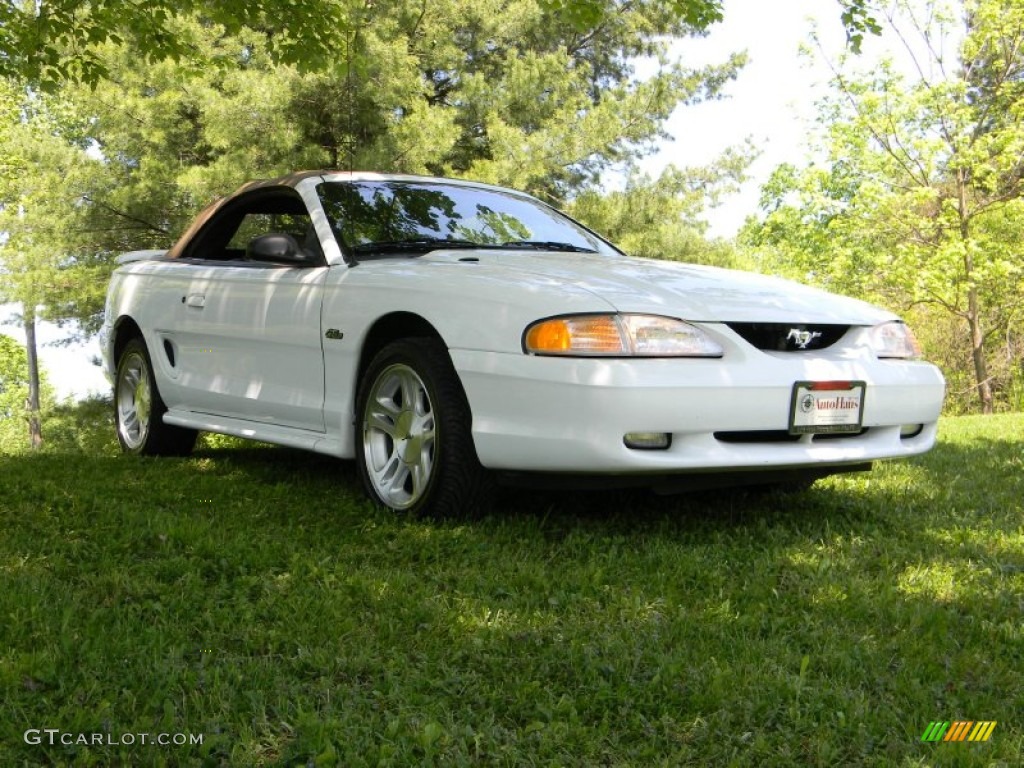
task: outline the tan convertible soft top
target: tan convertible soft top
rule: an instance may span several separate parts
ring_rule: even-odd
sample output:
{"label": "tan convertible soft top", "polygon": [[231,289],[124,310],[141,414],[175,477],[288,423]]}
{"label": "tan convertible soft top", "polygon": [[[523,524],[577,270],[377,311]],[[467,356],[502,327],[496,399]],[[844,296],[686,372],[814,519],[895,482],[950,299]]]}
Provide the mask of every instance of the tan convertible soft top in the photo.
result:
{"label": "tan convertible soft top", "polygon": [[213,215],[225,205],[242,195],[258,189],[283,188],[294,188],[298,183],[307,178],[316,177],[336,171],[305,171],[297,172],[273,179],[248,182],[231,194],[216,200],[200,212],[171,248],[166,253],[165,258],[171,259],[179,257],[186,246]]}

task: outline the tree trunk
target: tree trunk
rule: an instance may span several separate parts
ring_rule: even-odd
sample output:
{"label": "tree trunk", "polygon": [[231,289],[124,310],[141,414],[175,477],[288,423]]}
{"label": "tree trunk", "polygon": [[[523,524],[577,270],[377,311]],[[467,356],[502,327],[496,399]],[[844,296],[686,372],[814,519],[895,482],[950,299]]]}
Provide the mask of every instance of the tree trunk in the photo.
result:
{"label": "tree trunk", "polygon": [[29,438],[31,450],[38,450],[41,446],[43,441],[41,429],[40,410],[40,385],[35,328],[35,320],[34,307],[23,306],[23,321],[26,337],[26,344],[29,386],[28,397],[26,403],[28,414]]}
{"label": "tree trunk", "polygon": [[971,287],[968,292],[968,322],[971,336],[972,356],[974,365],[978,394],[982,412],[990,415],[993,411],[993,396],[990,384],[984,346],[984,336],[981,321],[976,288]]}
{"label": "tree trunk", "polygon": [[987,367],[979,298],[977,289],[973,282],[973,258],[971,250],[971,220],[968,212],[967,175],[965,169],[959,169],[957,173],[959,224],[961,240],[964,250],[964,267],[966,282],[968,286],[968,307],[967,318],[971,339],[972,357],[975,371],[976,385],[982,413],[987,414],[993,413],[993,397]]}

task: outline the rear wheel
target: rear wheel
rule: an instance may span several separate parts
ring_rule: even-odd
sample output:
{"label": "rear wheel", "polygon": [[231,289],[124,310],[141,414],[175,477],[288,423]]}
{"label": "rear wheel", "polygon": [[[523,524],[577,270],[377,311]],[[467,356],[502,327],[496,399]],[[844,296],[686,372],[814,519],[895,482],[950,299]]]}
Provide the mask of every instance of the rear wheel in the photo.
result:
{"label": "rear wheel", "polygon": [[114,400],[117,437],[123,451],[141,455],[187,455],[193,448],[197,435],[197,431],[164,424],[162,418],[167,409],[157,389],[148,352],[142,339],[134,338],[126,344],[119,358],[115,380]]}
{"label": "rear wheel", "polygon": [[387,345],[373,358],[361,382],[357,399],[357,463],[365,488],[372,499],[392,510],[429,513],[441,516],[461,516],[477,513],[486,507],[491,481],[476,457],[471,434],[471,414],[462,388],[444,345],[438,339],[423,337],[402,340]]}

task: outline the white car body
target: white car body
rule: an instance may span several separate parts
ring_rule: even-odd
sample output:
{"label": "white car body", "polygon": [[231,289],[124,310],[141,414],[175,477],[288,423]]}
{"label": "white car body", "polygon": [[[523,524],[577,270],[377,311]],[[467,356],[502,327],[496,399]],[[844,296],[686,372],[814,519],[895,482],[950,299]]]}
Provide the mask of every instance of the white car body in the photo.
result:
{"label": "white car body", "polygon": [[[365,179],[423,181],[418,177],[325,173],[274,182],[292,187],[306,204],[323,252],[323,265],[302,267],[208,263],[165,257],[161,251],[129,254],[111,278],[103,333],[106,370],[115,378],[117,336],[127,318],[142,332],[169,425],[236,435],[353,459],[357,454],[356,397],[365,344],[382,317],[397,323],[414,316],[435,330],[447,349],[472,413],[472,439],[478,460],[486,469],[516,472],[658,476],[700,472],[850,467],[881,459],[918,455],[933,447],[945,384],[936,366],[915,359],[879,359],[872,345],[871,328],[899,318],[877,307],[777,278],[750,273],[613,255],[536,250],[438,249],[410,258],[346,261],[316,192],[319,184]],[[633,313],[681,319],[703,330],[723,349],[720,358],[571,357],[534,355],[524,351],[524,329],[542,318],[576,314]],[[864,381],[861,433],[788,435],[796,381]],[[840,341],[816,351],[768,351],[756,348],[729,324],[849,325]],[[630,433],[665,433],[671,441],[662,451],[631,448],[623,440]],[[466,188],[495,189],[484,185],[445,181]]]}

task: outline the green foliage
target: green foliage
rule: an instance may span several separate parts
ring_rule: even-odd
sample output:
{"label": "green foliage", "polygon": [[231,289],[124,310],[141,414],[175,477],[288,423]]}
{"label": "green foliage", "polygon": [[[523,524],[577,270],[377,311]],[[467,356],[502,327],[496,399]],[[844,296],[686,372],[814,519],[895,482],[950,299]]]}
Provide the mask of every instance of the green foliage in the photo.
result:
{"label": "green foliage", "polygon": [[[218,47],[248,51],[245,65],[235,72],[189,71],[170,65],[141,69],[128,49],[111,49],[111,65],[118,82],[82,96],[82,110],[99,116],[95,134],[106,156],[122,161],[127,182],[154,173],[166,176],[144,192],[166,189],[170,172],[183,178],[169,188],[187,189],[200,198],[222,193],[241,178],[301,167],[333,167],[471,176],[561,198],[577,187],[594,183],[609,164],[630,161],[660,136],[660,125],[678,105],[716,96],[744,62],[738,55],[719,66],[694,71],[666,62],[661,72],[642,84],[632,80],[630,57],[663,54],[666,35],[687,35],[691,30],[656,4],[635,4],[583,32],[562,23],[531,1],[451,0],[423,5],[402,0],[386,0],[363,15],[351,16],[352,28],[332,63],[306,75],[275,65],[248,36],[227,39],[194,22],[179,21],[182,31],[201,51]],[[177,211],[176,201],[164,199],[157,210]]]}
{"label": "green foliage", "polygon": [[189,60],[194,66],[208,66],[217,62],[217,57],[203,57],[180,35],[174,18],[198,12],[207,26],[216,26],[231,35],[243,29],[258,30],[261,42],[278,61],[312,67],[325,63],[333,52],[339,30],[345,25],[345,4],[315,0],[232,0],[207,3],[194,0],[31,0],[16,0],[0,5],[0,77],[11,78],[52,89],[71,80],[93,85],[112,76],[101,50],[106,43],[127,44],[139,60],[146,63]]}
{"label": "green foliage", "polygon": [[0,452],[10,452],[23,445],[27,446],[27,424],[24,418],[26,400],[28,396],[28,372],[27,359],[24,347],[8,336],[0,334]]}
{"label": "green foliage", "polygon": [[731,244],[720,240],[710,241],[703,235],[707,225],[699,218],[705,210],[715,204],[720,196],[734,190],[751,158],[749,153],[730,152],[706,168],[678,169],[670,165],[656,181],[644,175],[631,175],[623,190],[605,193],[590,189],[575,197],[567,208],[569,213],[591,228],[605,235],[630,255],[736,268],[750,268],[751,262],[742,260]]}
{"label": "green foliage", "polygon": [[841,20],[846,32],[848,45],[851,51],[856,54],[860,53],[865,34],[880,35],[882,32],[882,28],[873,12],[871,0],[838,0],[842,9]]}
{"label": "green foliage", "polygon": [[[723,493],[667,499],[638,494],[506,492],[501,512],[481,521],[437,523],[370,509],[350,466],[320,455],[251,446],[204,449],[188,460],[65,454],[0,457],[0,686],[7,716],[0,721],[0,765],[462,765],[671,766],[1014,765],[1023,749],[1020,603],[1024,596],[1023,415],[943,419],[939,447],[915,461],[883,463],[870,474],[834,478],[793,496]],[[30,745],[22,737],[29,727],[102,734],[185,732],[204,735],[202,746]],[[919,737],[930,720],[993,719],[999,724],[987,743],[922,744]]]}
{"label": "green foliage", "polygon": [[[1024,149],[1024,4],[1007,0],[981,0],[965,4],[956,67],[941,58],[959,14],[934,3],[898,3],[883,14],[888,25],[906,41],[913,32],[923,41],[916,47],[908,42],[908,51],[916,55],[921,76],[907,80],[890,61],[867,73],[850,73],[842,64],[837,68],[833,95],[820,106],[820,121],[828,161],[800,171],[788,165],[778,169],[763,191],[764,223],[749,223],[742,239],[765,265],[897,308],[924,307],[958,318],[959,334],[936,341],[936,348],[953,343],[957,357],[973,371],[976,398],[984,411],[1007,402],[1006,392],[1021,363],[1018,336],[1024,297],[1024,266],[1016,250],[1024,231],[1024,173],[1020,158]],[[1001,363],[1004,350],[1012,355],[1008,365]]]}
{"label": "green foliage", "polygon": [[[351,24],[334,60],[308,73],[274,62],[256,32],[242,30],[233,37],[197,18],[175,17],[176,35],[205,57],[234,55],[234,68],[192,68],[164,60],[142,65],[131,46],[107,44],[96,49],[114,80],[63,91],[78,115],[89,115],[87,136],[105,159],[102,175],[84,198],[82,233],[92,240],[83,250],[101,256],[142,247],[168,247],[199,207],[249,179],[310,167],[336,167],[471,177],[526,189],[557,203],[595,184],[611,164],[628,165],[661,135],[661,124],[678,105],[715,97],[743,63],[743,56],[733,56],[720,65],[694,71],[666,61],[660,73],[641,84],[633,79],[630,58],[640,55],[664,56],[667,35],[687,35],[694,30],[658,2],[627,6],[594,26],[580,30],[530,0],[452,0],[424,5],[403,0],[388,0],[348,16]],[[93,302],[91,315],[78,315],[94,325],[99,305]]]}
{"label": "green foliage", "polygon": [[83,454],[91,456],[113,456],[121,453],[115,434],[113,401],[109,397],[93,396],[76,402],[69,401],[54,405],[48,410],[43,426],[45,436],[44,451],[48,453],[67,454]]}
{"label": "green foliage", "polygon": [[0,130],[0,231],[6,234],[0,245],[0,301],[19,303],[41,313],[42,319],[62,320],[69,317],[93,318],[102,306],[106,275],[105,254],[94,251],[87,233],[88,208],[85,204],[106,170],[83,150],[85,121],[62,99],[46,97],[0,80],[0,98],[9,119]]}
{"label": "green foliage", "polygon": [[[0,453],[16,453],[28,450],[29,446],[28,415],[26,404],[29,392],[29,379],[27,357],[25,347],[9,336],[0,333]],[[40,392],[41,409],[44,419],[49,417],[55,406],[55,396],[45,376],[41,373]]]}
{"label": "green foliage", "polygon": [[[540,0],[540,5],[576,29],[586,30],[612,18],[617,8],[606,0]],[[676,16],[689,25],[698,29],[704,29],[722,19],[721,0],[669,0],[663,4],[666,11]]]}
{"label": "green foliage", "polygon": [[[91,86],[115,76],[101,52],[106,43],[127,44],[137,59],[147,63],[170,61],[198,67],[216,66],[222,58],[191,46],[189,38],[180,36],[177,18],[197,14],[205,25],[232,36],[248,30],[258,34],[257,42],[277,63],[294,64],[307,71],[318,71],[334,58],[342,40],[360,26],[360,17],[385,15],[396,9],[383,5],[342,0],[252,0],[205,3],[194,0],[93,0],[84,3],[79,0],[17,0],[0,5],[0,77],[14,78],[50,89],[73,80]],[[583,33],[616,22],[621,7],[610,0],[544,0],[537,6],[561,26]],[[720,0],[649,0],[642,5],[665,18],[672,18],[699,31],[722,19]],[[427,4],[410,8],[406,15],[427,14]]]}

